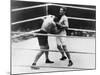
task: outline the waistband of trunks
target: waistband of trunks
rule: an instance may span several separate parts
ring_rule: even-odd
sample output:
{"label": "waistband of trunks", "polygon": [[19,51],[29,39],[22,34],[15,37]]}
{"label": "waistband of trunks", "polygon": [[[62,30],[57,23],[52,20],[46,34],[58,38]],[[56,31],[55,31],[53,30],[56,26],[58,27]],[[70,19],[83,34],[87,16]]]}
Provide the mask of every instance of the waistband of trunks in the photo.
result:
{"label": "waistband of trunks", "polygon": [[41,44],[40,48],[43,49],[49,49],[49,46],[47,45],[43,46],[45,45],[42,46]]}

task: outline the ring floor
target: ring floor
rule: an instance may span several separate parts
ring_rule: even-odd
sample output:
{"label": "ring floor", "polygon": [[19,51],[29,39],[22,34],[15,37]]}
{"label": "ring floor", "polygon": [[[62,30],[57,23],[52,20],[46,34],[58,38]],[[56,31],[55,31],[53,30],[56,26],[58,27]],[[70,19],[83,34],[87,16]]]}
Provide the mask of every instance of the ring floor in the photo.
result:
{"label": "ring floor", "polygon": [[[40,66],[40,69],[36,70],[30,68],[30,67],[33,62],[35,57],[38,52],[39,51],[33,50],[35,49],[39,49],[38,41],[37,38],[34,38],[24,41],[16,43],[12,43],[12,66],[11,64],[12,70],[12,74],[30,74],[44,72],[52,72],[57,71],[55,72],[64,71],[80,70],[89,69],[95,69],[95,54],[90,54],[70,53],[71,55],[72,60],[74,64],[74,65],[70,67],[66,66],[68,65],[68,59],[67,59],[63,61],[59,60],[61,58],[61,54],[58,52],[49,52],[49,56],[50,60],[54,61],[56,63],[50,64],[46,64],[45,61],[45,57],[44,53],[37,63],[37,66]],[[84,52],[95,53],[95,38],[83,37],[67,37],[66,40],[66,44],[69,51]],[[55,37],[49,37],[49,42],[50,50],[57,50],[56,44],[56,40]]]}

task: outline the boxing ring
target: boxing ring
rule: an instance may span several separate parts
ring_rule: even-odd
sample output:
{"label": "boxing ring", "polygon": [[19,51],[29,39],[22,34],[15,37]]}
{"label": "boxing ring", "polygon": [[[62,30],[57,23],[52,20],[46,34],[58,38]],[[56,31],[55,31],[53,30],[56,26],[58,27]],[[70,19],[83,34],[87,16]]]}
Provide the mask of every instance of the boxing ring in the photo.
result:
{"label": "boxing ring", "polygon": [[[31,37],[26,40],[19,40],[15,38],[23,35],[32,34],[36,31],[40,30],[39,29],[28,32],[17,32],[13,31],[10,33],[14,35],[11,36],[11,51],[12,55],[11,60],[12,58],[11,67],[12,71],[11,74],[29,74],[39,73],[48,72],[52,72],[69,71],[82,70],[86,70],[95,69],[96,67],[95,58],[96,54],[95,41],[95,37],[91,37],[75,36],[69,36],[65,37],[66,39],[66,43],[68,50],[71,55],[71,59],[73,60],[74,65],[70,67],[66,66],[68,65],[68,59],[63,61],[60,61],[59,59],[61,56],[60,52],[58,51],[56,43],[56,38],[54,37],[64,37],[62,36],[50,34],[37,34],[40,35],[48,35],[48,40],[50,49],[49,50],[49,58],[54,61],[54,64],[47,64],[45,63],[45,59],[44,55],[41,57],[37,63],[37,66],[41,68],[37,70],[35,70],[30,68],[31,65],[38,51],[40,51],[40,50],[37,38],[33,38]],[[47,3],[49,4],[44,4],[35,6],[25,7],[16,9],[12,9],[11,12],[16,12],[29,9],[37,8],[39,7],[46,6],[46,13],[48,16],[48,6],[60,6],[65,7],[78,9],[87,10],[95,11],[95,9],[82,7],[73,6],[69,6],[56,4],[51,4]],[[24,20],[11,23],[12,25],[13,26],[17,24],[23,23],[35,20],[44,18],[47,15],[39,17]],[[93,19],[89,19],[74,17],[67,17],[70,19],[76,19],[80,20],[91,21],[95,22],[97,20]],[[95,30],[89,30],[81,29],[69,28],[69,30],[80,31],[92,32],[95,33]],[[14,41],[12,40],[15,39]],[[43,50],[46,51],[48,50]]]}

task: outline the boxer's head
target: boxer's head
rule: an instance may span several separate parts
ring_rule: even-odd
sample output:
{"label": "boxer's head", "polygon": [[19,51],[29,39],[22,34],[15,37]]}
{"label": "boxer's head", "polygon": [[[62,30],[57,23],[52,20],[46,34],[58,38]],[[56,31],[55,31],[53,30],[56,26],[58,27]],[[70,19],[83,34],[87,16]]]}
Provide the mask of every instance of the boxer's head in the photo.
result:
{"label": "boxer's head", "polygon": [[43,18],[44,20],[47,19],[51,20],[52,18],[52,20],[56,17],[53,15],[48,15]]}
{"label": "boxer's head", "polygon": [[61,7],[59,11],[60,15],[62,15],[66,13],[66,8],[62,7]]}

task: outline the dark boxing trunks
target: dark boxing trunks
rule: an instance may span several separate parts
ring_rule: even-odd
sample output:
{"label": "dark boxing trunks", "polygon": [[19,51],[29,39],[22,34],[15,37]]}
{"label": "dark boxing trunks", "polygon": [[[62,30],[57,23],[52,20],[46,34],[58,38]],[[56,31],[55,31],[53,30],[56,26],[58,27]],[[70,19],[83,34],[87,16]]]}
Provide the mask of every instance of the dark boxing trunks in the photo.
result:
{"label": "dark boxing trunks", "polygon": [[[38,41],[41,48],[47,48],[48,49],[49,48],[48,43],[48,36],[44,35],[46,36],[42,35],[38,35],[36,36],[38,39]],[[35,32],[38,33],[42,34],[46,34],[48,33],[42,30],[38,31],[40,32]]]}

